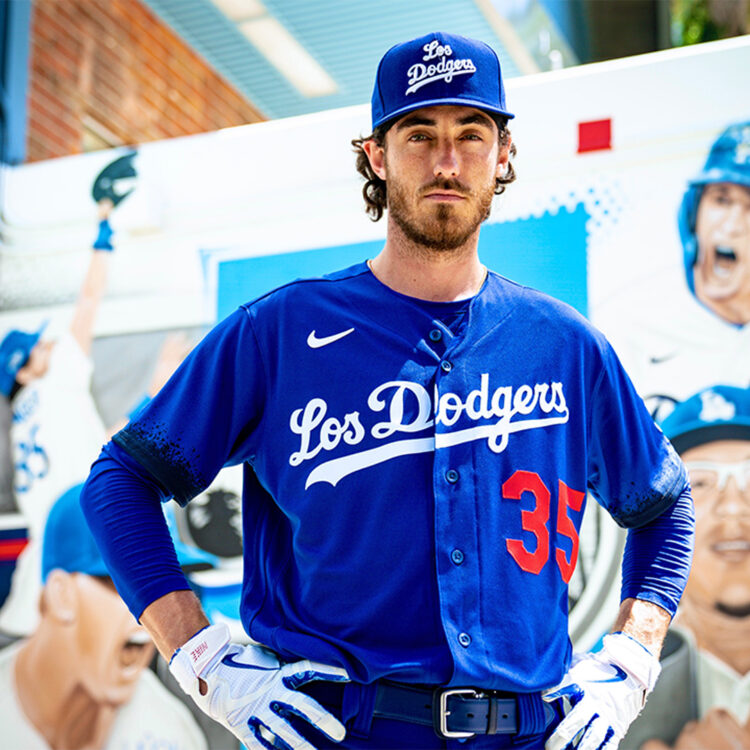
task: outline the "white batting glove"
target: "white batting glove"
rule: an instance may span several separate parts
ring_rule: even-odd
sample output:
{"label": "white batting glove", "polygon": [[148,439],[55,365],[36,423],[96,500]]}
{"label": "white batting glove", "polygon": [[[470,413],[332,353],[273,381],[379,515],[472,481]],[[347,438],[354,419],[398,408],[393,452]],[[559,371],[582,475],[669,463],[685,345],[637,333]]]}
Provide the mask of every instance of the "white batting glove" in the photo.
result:
{"label": "white batting glove", "polygon": [[623,632],[604,636],[602,650],[595,653],[575,654],[568,672],[560,683],[543,694],[543,699],[549,702],[561,699],[566,715],[545,744],[545,750],[615,750],[645,703],[646,696],[651,692],[661,669],[658,659],[638,641]]}
{"label": "white batting glove", "polygon": [[[309,696],[294,689],[313,680],[346,681],[350,678],[344,669],[304,660],[296,663],[282,664],[275,655],[260,647],[251,645],[244,646],[230,643],[229,630],[225,624],[207,626],[175,652],[168,666],[182,688],[204,712],[226,727],[247,747],[252,749],[278,747],[296,750],[315,750],[312,746],[291,727],[285,718],[291,715],[303,718],[334,741],[341,741],[345,735],[344,725]],[[199,679],[203,681],[207,689],[202,694]]]}

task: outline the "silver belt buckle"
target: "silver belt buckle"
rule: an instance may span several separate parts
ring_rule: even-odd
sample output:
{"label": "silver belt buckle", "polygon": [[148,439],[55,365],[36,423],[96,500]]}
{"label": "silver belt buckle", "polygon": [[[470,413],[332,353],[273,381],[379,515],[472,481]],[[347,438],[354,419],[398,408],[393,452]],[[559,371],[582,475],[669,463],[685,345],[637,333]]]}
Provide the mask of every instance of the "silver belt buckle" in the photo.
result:
{"label": "silver belt buckle", "polygon": [[454,689],[447,689],[440,692],[438,698],[438,728],[440,736],[449,739],[454,739],[469,738],[475,736],[475,733],[450,731],[447,726],[448,722],[448,717],[451,713],[448,709],[447,703],[449,697],[459,695],[464,695],[476,698],[482,697],[476,690],[464,688],[456,688]]}

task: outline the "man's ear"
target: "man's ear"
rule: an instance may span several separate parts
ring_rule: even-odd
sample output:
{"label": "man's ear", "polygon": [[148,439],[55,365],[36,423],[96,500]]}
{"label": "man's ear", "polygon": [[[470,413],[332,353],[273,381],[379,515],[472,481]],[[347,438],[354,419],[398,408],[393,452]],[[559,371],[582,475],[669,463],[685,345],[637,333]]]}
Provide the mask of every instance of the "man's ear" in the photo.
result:
{"label": "man's ear", "polygon": [[60,569],[54,569],[49,573],[42,592],[42,610],[45,615],[52,618],[61,624],[71,624],[76,620],[77,612],[77,597],[74,577],[69,573]]}
{"label": "man's ear", "polygon": [[384,146],[378,145],[372,138],[363,143],[362,147],[368,158],[373,171],[381,180],[386,180],[386,175],[384,153]]}
{"label": "man's ear", "polygon": [[501,145],[498,152],[498,159],[496,169],[496,178],[502,178],[506,176],[508,169],[512,141],[509,133],[506,145]]}

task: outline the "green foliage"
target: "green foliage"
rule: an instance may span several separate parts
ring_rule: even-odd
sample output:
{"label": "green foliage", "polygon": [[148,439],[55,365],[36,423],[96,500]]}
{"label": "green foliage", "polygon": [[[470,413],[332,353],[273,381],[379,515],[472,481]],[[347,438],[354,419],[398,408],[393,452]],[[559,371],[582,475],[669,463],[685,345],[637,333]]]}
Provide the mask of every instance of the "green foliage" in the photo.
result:
{"label": "green foliage", "polygon": [[[737,28],[736,14],[728,14],[735,16],[734,22],[730,21],[726,12],[716,12],[720,10],[727,10],[727,4],[721,9],[716,1],[706,0],[671,0],[672,24],[672,42],[674,46],[685,46],[734,36],[743,31]],[[737,11],[746,6],[743,0],[721,0],[721,2],[731,5],[736,4]]]}

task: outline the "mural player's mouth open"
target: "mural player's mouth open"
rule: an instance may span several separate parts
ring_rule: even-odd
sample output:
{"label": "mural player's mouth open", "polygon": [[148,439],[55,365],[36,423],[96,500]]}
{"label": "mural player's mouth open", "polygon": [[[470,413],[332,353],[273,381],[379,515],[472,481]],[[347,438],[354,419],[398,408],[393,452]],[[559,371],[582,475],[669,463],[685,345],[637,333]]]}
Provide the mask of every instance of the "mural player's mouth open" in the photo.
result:
{"label": "mural player's mouth open", "polygon": [[148,649],[152,642],[150,637],[146,631],[139,631],[132,634],[122,647],[120,655],[120,662],[122,667],[130,667],[142,663],[144,658],[144,651]]}
{"label": "mural player's mouth open", "polygon": [[736,254],[732,248],[727,246],[716,246],[714,258],[713,271],[718,277],[728,277],[733,271],[738,259]]}

